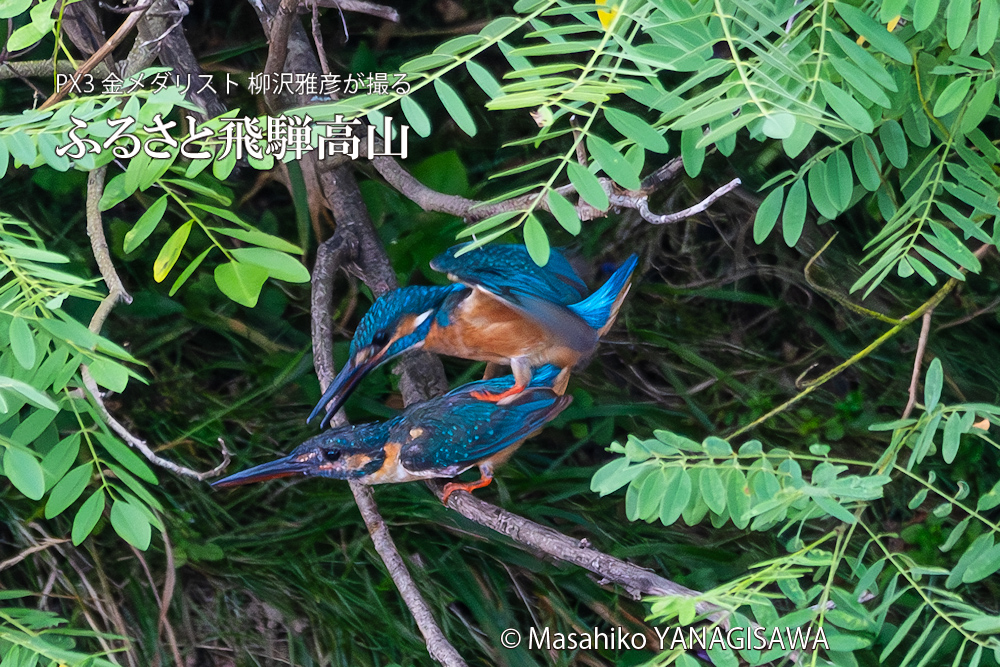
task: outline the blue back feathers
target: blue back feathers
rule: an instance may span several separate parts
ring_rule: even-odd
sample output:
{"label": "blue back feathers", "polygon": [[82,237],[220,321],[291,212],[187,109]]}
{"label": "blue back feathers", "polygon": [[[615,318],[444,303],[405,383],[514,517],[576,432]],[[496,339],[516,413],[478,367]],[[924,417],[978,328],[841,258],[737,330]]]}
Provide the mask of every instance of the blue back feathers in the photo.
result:
{"label": "blue back feathers", "polygon": [[632,254],[612,276],[596,291],[590,296],[580,302],[569,305],[568,308],[582,318],[591,328],[599,330],[603,328],[609,319],[617,314],[617,306],[620,306],[620,295],[629,283],[638,259],[637,255]]}
{"label": "blue back feathers", "polygon": [[533,297],[565,305],[575,303],[587,295],[587,286],[577,275],[563,255],[554,248],[546,265],[542,268],[533,262],[524,246],[519,244],[497,244],[484,246],[455,257],[456,253],[469,244],[463,244],[452,247],[431,261],[431,268],[453,276],[462,283],[480,286],[487,291],[509,299],[517,304],[520,297]]}

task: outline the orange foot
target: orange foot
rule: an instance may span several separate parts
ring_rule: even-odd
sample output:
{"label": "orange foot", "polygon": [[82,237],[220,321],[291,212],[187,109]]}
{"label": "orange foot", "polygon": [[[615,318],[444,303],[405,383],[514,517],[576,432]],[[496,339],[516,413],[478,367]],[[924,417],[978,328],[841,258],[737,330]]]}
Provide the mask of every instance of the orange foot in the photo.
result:
{"label": "orange foot", "polygon": [[515,383],[511,388],[503,392],[495,393],[484,391],[475,391],[470,393],[470,396],[478,400],[493,402],[498,402],[504,399],[517,394],[521,392],[525,389],[526,385],[519,385]]}
{"label": "orange foot", "polygon": [[481,479],[471,482],[461,483],[449,482],[444,486],[443,491],[442,503],[446,505],[450,496],[454,491],[463,490],[470,493],[474,490],[488,486],[492,480],[492,475],[488,476],[481,473]]}

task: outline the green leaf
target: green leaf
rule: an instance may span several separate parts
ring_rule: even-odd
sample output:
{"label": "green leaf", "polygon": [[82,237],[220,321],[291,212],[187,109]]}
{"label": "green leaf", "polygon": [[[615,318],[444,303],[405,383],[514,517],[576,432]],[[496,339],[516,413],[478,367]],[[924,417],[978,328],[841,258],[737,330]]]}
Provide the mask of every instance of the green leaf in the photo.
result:
{"label": "green leaf", "polygon": [[704,162],[705,154],[705,147],[698,145],[703,136],[703,132],[700,126],[682,130],[681,143],[681,154],[685,171],[692,178],[696,177],[700,172]]}
{"label": "green leaf", "polygon": [[310,280],[309,270],[296,258],[282,252],[267,248],[238,248],[230,252],[238,263],[253,265],[264,269],[269,276],[283,281],[297,283],[304,283]]}
{"label": "green leaf", "polygon": [[613,460],[601,467],[593,476],[590,487],[591,491],[599,493],[602,497],[621,488],[633,480],[644,469],[643,465],[630,466],[628,458],[622,457]]}
{"label": "green leaf", "polygon": [[432,128],[430,120],[425,111],[415,102],[411,96],[403,96],[400,100],[400,106],[409,124],[418,135],[425,138],[429,136]]}
{"label": "green leaf", "polygon": [[178,277],[168,293],[168,296],[173,297],[178,290],[188,279],[200,265],[207,256],[216,246],[213,245],[208,247],[193,260]]}
{"label": "green leaf", "polygon": [[301,248],[279,237],[268,234],[255,229],[239,229],[215,227],[211,227],[210,230],[260,247],[268,248],[282,252],[294,254],[303,254]]}
{"label": "green leaf", "polygon": [[[804,179],[798,179],[793,183],[784,207],[782,219],[782,229],[784,241],[788,247],[794,247],[801,235],[804,226],[806,210],[806,184]],[[755,224],[755,241],[756,239],[756,222]]]}
{"label": "green leaf", "polygon": [[598,210],[605,211],[611,206],[608,197],[597,177],[588,171],[587,168],[575,162],[569,162],[567,166],[567,175],[581,197],[589,204]]}
{"label": "green leaf", "polygon": [[962,536],[970,523],[971,517],[967,516],[952,529],[944,544],[939,547],[942,552],[948,552],[957,542]]}
{"label": "green leaf", "polygon": [[112,526],[121,537],[141,551],[146,550],[150,544],[151,532],[150,524],[143,512],[129,503],[122,500],[115,500],[111,508],[110,519]]}
{"label": "green leaf", "polygon": [[998,32],[1000,28],[1000,0],[981,0],[978,20],[977,37],[977,49],[980,54],[985,55],[993,46],[996,40]]}
{"label": "green leaf", "polygon": [[644,148],[657,153],[667,153],[669,144],[663,135],[637,115],[611,107],[604,107],[604,114],[610,125],[623,135]]}
{"label": "green leaf", "polygon": [[807,177],[808,190],[814,207],[824,217],[831,219],[836,218],[839,212],[835,205],[833,204],[827,188],[827,164],[824,162],[818,162],[809,171]]}
{"label": "green leaf", "polygon": [[45,518],[50,519],[60,514],[81,496],[90,481],[93,471],[93,464],[89,462],[75,468],[68,473],[53,487],[45,508]]}
{"label": "green leaf", "polygon": [[874,129],[874,124],[869,114],[852,96],[835,85],[825,80],[820,80],[820,87],[827,102],[837,115],[852,127],[864,133],[871,133]]}
{"label": "green leaf", "polygon": [[719,514],[724,510],[726,503],[726,490],[718,470],[714,466],[701,469],[700,476],[700,492],[703,499],[711,511]]}
{"label": "green leaf", "polygon": [[989,113],[994,106],[994,99],[997,94],[998,83],[996,78],[992,78],[978,86],[976,91],[969,103],[962,118],[961,129],[964,134],[976,129]]}
{"label": "green leaf", "polygon": [[687,470],[682,467],[669,469],[677,472],[670,477],[670,482],[662,496],[659,511],[659,518],[663,525],[671,525],[676,522],[691,498],[692,488],[691,478]]}
{"label": "green leaf", "polygon": [[545,266],[549,260],[550,250],[548,238],[544,229],[534,214],[529,214],[524,224],[523,232],[525,245],[532,260],[539,266]]}
{"label": "green leaf", "polygon": [[60,408],[50,398],[27,383],[8,377],[0,375],[0,390],[7,390],[18,394],[26,401],[36,406],[58,412]]}
{"label": "green leaf", "polygon": [[939,358],[935,358],[931,363],[925,376],[924,389],[924,410],[929,413],[937,406],[943,386],[943,370],[941,362]]}
{"label": "green leaf", "polygon": [[454,89],[440,78],[436,78],[433,85],[444,107],[462,130],[471,137],[476,135],[477,129],[475,122],[472,116],[464,102]]}
{"label": "green leaf", "polygon": [[486,95],[492,99],[496,99],[502,94],[500,85],[490,72],[485,67],[472,60],[466,61],[466,66],[470,74]]}
{"label": "green leaf", "polygon": [[11,319],[9,330],[9,340],[14,357],[22,367],[29,370],[33,369],[37,360],[36,353],[36,347],[33,334],[26,320],[15,314]]}
{"label": "green leaf", "polygon": [[251,308],[255,307],[262,287],[268,276],[268,271],[256,265],[233,261],[217,266],[214,272],[215,281],[220,290],[229,298],[240,304]]}
{"label": "green leaf", "polygon": [[914,29],[919,32],[924,30],[933,24],[939,10],[940,0],[915,0],[913,14],[913,21]]}
{"label": "green leaf", "polygon": [[852,155],[855,171],[862,186],[870,192],[875,192],[880,187],[881,159],[874,143],[869,135],[862,135],[852,143]]}
{"label": "green leaf", "polygon": [[830,55],[830,61],[834,68],[842,77],[846,81],[859,92],[873,102],[885,108],[890,108],[892,105],[884,90],[862,70],[851,62]]}
{"label": "green leaf", "polygon": [[162,282],[169,273],[179,258],[188,238],[194,222],[192,219],[180,227],[173,233],[161,249],[154,263],[153,272],[153,277],[156,282]]}
{"label": "green leaf", "polygon": [[947,31],[947,41],[950,48],[956,50],[960,47],[968,35],[972,14],[971,0],[949,0],[946,11]]}
{"label": "green leaf", "polygon": [[908,161],[908,153],[907,142],[902,129],[898,122],[894,120],[887,120],[882,125],[879,132],[879,136],[886,156],[890,163],[898,169],[904,169]]}
{"label": "green leaf", "polygon": [[936,101],[932,112],[934,116],[940,118],[955,110],[963,102],[971,87],[972,81],[971,77],[965,76],[956,79],[950,83],[940,95]]}
{"label": "green leaf", "polygon": [[849,206],[853,191],[853,179],[848,159],[842,150],[837,150],[828,158],[826,163],[827,193],[832,203],[840,213],[845,211]]}
{"label": "green leaf", "polygon": [[990,616],[982,615],[970,619],[962,624],[963,629],[971,632],[987,634],[995,634],[1000,633],[1000,616]]}
{"label": "green leaf", "polygon": [[564,197],[554,190],[549,192],[547,199],[550,209],[553,215],[562,227],[568,232],[573,235],[578,235],[581,230],[581,223],[577,214],[576,208]]}
{"label": "green leaf", "polygon": [[124,252],[127,254],[132,252],[136,249],[150,236],[157,226],[165,213],[168,201],[168,195],[163,195],[148,209],[145,211],[130,231],[126,233],[124,240]]}
{"label": "green leaf", "polygon": [[128,382],[128,370],[122,365],[105,357],[100,357],[89,363],[88,368],[95,381],[100,385],[114,392],[121,393],[125,390]]}
{"label": "green leaf", "polygon": [[75,516],[72,529],[72,539],[74,546],[78,546],[93,530],[101,516],[105,503],[105,493],[103,488],[94,492],[82,505]]}
{"label": "green leaf", "polygon": [[760,244],[769,236],[775,225],[784,200],[784,186],[774,189],[767,195],[757,210],[754,222],[753,236],[755,243]]}
{"label": "green leaf", "polygon": [[4,474],[8,477],[11,483],[25,496],[33,500],[40,500],[44,493],[45,488],[43,472],[38,460],[28,451],[8,445],[5,451],[3,459]]}
{"label": "green leaf", "polygon": [[829,515],[846,523],[850,524],[854,524],[856,520],[853,514],[850,512],[834,499],[827,496],[816,495],[811,497],[819,508]]}
{"label": "green leaf", "polygon": [[103,193],[99,202],[99,207],[101,211],[107,211],[133,194],[134,188],[129,191],[126,187],[125,173],[112,177],[106,184]]}
{"label": "green leaf", "polygon": [[[804,122],[797,122],[790,136],[782,141],[783,149],[790,158],[795,158],[808,146],[816,132],[816,127],[810,123]],[[734,141],[733,148],[735,148],[735,134],[731,137]]]}
{"label": "green leaf", "polygon": [[796,118],[793,114],[785,112],[777,112],[766,115],[762,125],[761,130],[765,136],[776,139],[786,139],[791,137],[797,126]]}
{"label": "green leaf", "polygon": [[905,65],[913,65],[913,60],[911,54],[903,43],[892,33],[888,32],[885,26],[880,25],[858,8],[843,2],[835,2],[835,8],[848,25],[859,35],[863,36],[871,43],[872,47]]}
{"label": "green leaf", "polygon": [[587,147],[595,160],[608,176],[625,189],[636,190],[642,186],[638,175],[622,154],[617,151],[612,145],[605,140],[595,135],[590,135],[587,139]]}
{"label": "green leaf", "polygon": [[858,67],[885,89],[897,93],[898,88],[894,79],[888,72],[882,63],[861,46],[840,32],[832,31],[831,33],[835,41],[847,57]]}
{"label": "green leaf", "polygon": [[957,453],[962,433],[961,426],[962,419],[960,413],[954,412],[949,415],[946,423],[943,436],[942,451],[942,456],[945,462],[949,464],[953,462]]}

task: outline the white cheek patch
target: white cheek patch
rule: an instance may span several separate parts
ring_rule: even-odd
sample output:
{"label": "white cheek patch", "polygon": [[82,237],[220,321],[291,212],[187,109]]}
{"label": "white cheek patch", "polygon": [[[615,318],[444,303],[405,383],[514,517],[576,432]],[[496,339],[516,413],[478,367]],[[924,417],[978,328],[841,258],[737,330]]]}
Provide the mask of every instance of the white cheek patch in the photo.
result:
{"label": "white cheek patch", "polygon": [[428,310],[415,317],[413,321],[413,326],[414,330],[417,328],[429,318],[433,312],[432,310]]}

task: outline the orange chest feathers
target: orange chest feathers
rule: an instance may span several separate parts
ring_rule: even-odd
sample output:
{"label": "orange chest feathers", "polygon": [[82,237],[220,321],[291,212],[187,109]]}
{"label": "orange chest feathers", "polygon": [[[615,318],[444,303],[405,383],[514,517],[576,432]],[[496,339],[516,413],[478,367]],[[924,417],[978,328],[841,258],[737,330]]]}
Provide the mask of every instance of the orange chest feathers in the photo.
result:
{"label": "orange chest feathers", "polygon": [[580,355],[561,343],[557,332],[553,332],[529,316],[478,289],[474,289],[450,314],[448,325],[443,327],[434,321],[425,341],[424,350],[474,360],[506,364],[513,358],[527,358],[535,365],[551,363],[561,367],[573,366]]}

